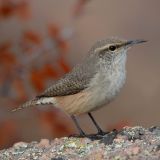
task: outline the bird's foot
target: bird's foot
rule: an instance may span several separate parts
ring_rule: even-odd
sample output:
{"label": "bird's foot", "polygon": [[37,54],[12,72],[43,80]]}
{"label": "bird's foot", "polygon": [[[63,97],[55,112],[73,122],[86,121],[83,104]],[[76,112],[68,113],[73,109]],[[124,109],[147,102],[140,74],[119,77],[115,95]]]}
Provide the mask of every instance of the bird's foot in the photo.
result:
{"label": "bird's foot", "polygon": [[93,134],[73,134],[68,137],[84,138],[88,138],[92,140],[98,140],[103,138],[105,134],[108,134],[105,132],[104,131],[102,135],[102,132],[100,135],[99,133]]}
{"label": "bird's foot", "polygon": [[68,137],[71,137],[84,138],[88,138],[92,140],[100,140],[105,138],[105,139],[109,137],[109,138],[113,136],[114,138],[117,134],[118,132],[116,129],[111,132],[107,132],[101,131],[102,132],[99,131],[95,134],[87,134],[83,133],[77,134],[73,134]]}
{"label": "bird's foot", "polygon": [[105,132],[102,130],[98,130],[97,135],[99,135],[103,136],[109,133],[110,132]]}

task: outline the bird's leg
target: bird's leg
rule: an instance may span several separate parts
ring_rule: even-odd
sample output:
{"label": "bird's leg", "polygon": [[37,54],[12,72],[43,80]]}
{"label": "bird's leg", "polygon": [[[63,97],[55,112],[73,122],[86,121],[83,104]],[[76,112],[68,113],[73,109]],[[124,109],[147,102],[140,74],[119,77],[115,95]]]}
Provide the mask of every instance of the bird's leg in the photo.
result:
{"label": "bird's leg", "polygon": [[80,137],[86,137],[86,135],[84,131],[83,131],[79,125],[77,120],[75,116],[73,114],[71,117],[75,124],[80,134]]}
{"label": "bird's leg", "polygon": [[101,135],[105,135],[106,134],[99,126],[95,120],[90,112],[88,112],[88,114],[94,124],[98,131],[97,135],[98,134]]}

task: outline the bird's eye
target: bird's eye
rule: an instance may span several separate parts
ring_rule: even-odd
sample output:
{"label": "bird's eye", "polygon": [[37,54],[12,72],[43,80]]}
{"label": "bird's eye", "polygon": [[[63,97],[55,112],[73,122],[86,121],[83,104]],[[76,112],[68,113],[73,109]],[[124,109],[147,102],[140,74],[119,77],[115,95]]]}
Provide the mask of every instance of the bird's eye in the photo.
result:
{"label": "bird's eye", "polygon": [[111,51],[115,51],[117,47],[115,45],[111,45],[110,47],[109,45],[109,50]]}

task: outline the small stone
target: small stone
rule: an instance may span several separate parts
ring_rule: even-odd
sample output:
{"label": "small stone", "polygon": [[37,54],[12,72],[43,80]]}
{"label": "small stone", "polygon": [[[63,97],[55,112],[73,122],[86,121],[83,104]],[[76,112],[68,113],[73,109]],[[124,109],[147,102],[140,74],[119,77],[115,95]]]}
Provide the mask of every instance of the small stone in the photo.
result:
{"label": "small stone", "polygon": [[73,142],[67,145],[69,148],[75,148],[76,146],[77,145]]}
{"label": "small stone", "polygon": [[41,147],[47,147],[51,144],[49,144],[49,140],[47,139],[41,139],[40,143],[36,146]]}
{"label": "small stone", "polygon": [[15,143],[13,147],[14,147],[18,149],[19,148],[27,148],[28,144],[24,142],[17,142],[19,143]]}
{"label": "small stone", "polygon": [[140,152],[140,148],[139,147],[136,147],[132,148],[132,151],[134,155],[138,154]]}
{"label": "small stone", "polygon": [[120,136],[122,135],[118,136],[114,139],[114,142],[118,143],[122,143],[126,140],[128,139],[124,136]]}

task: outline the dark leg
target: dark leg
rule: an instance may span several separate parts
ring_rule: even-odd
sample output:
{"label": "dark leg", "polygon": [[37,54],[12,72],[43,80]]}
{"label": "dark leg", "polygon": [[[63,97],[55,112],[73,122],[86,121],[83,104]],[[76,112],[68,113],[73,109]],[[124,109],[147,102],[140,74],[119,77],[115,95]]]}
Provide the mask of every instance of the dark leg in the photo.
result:
{"label": "dark leg", "polygon": [[90,112],[88,112],[88,114],[92,121],[96,127],[98,131],[98,134],[102,135],[106,134],[105,133],[99,126],[95,120]]}
{"label": "dark leg", "polygon": [[73,114],[71,117],[75,124],[80,134],[80,136],[81,136],[85,137],[86,135],[82,129],[81,129],[75,116]]}

